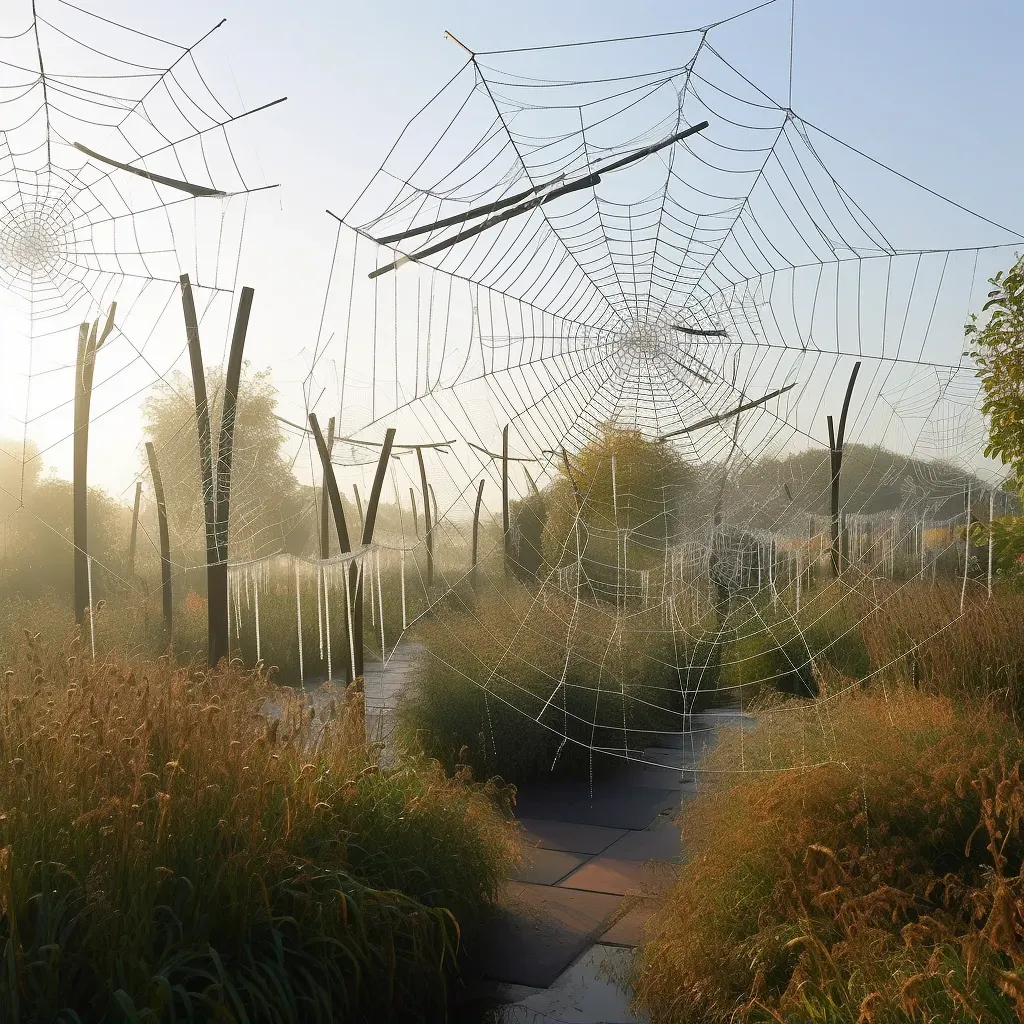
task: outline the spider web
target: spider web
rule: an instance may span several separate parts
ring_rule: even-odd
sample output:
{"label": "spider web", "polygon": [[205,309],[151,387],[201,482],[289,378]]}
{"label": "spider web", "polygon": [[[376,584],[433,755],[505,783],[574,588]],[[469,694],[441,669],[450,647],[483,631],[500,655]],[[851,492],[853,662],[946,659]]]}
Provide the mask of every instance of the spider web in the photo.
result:
{"label": "spider web", "polygon": [[[385,424],[407,445],[456,440],[453,449],[423,451],[449,556],[439,572],[445,589],[463,583],[477,480],[486,480],[485,518],[499,520],[501,429],[511,431],[513,500],[556,482],[610,421],[670,445],[697,475],[684,502],[663,487],[663,538],[654,544],[637,520],[644,503],[627,490],[616,495],[615,524],[598,524],[584,494],[553,558],[547,545],[529,612],[509,601],[516,637],[484,680],[473,676],[491,702],[501,701],[569,743],[643,760],[624,718],[618,741],[593,742],[598,723],[566,712],[566,676],[525,660],[517,640],[535,633],[537,609],[563,616],[565,651],[607,651],[608,633],[587,633],[580,605],[596,602],[601,581],[616,580],[613,635],[630,620],[675,639],[679,652],[704,644],[727,662],[750,636],[783,646],[782,631],[805,635],[838,599],[838,582],[807,590],[808,573],[829,577],[827,413],[837,418],[854,363],[862,365],[846,430],[847,476],[863,460],[861,483],[843,495],[847,564],[841,592],[857,596],[864,619],[931,577],[944,555],[955,554],[965,596],[979,592],[954,529],[975,506],[996,509],[995,487],[977,476],[984,433],[974,369],[964,358],[962,327],[990,274],[1008,261],[1022,236],[902,175],[777,100],[729,59],[730,31],[757,31],[756,19],[655,36],[475,54],[412,118],[367,186],[341,215],[324,318],[331,340],[318,348],[306,393],[339,417],[334,459],[357,477]],[[820,453],[815,465],[769,490],[748,488],[765,456],[781,459],[808,450]],[[396,501],[419,489],[417,469],[406,459],[391,467]],[[689,700],[698,688],[691,661],[665,665]],[[723,589],[730,594],[730,634],[708,617]],[[541,696],[517,682],[521,669],[549,676],[550,692]],[[872,447],[881,444],[903,461],[872,475]],[[875,509],[882,486],[899,480],[898,506]],[[603,660],[593,654],[591,691],[624,683],[603,678]],[[823,724],[836,686],[814,702]],[[614,74],[592,76],[595,50]],[[424,590],[421,537],[414,564]],[[448,668],[458,675],[464,659],[448,654]],[[481,617],[475,636],[494,643]],[[591,479],[616,470],[606,459]]]}
{"label": "spider web", "polygon": [[[5,517],[42,514],[24,506],[28,464],[45,460],[71,439],[76,339],[80,323],[102,318],[115,303],[114,329],[97,361],[91,420],[101,422],[167,377],[186,349],[177,300],[180,274],[189,274],[204,334],[227,334],[249,196],[267,187],[243,169],[234,138],[240,120],[274,103],[249,110],[219,99],[202,64],[203,45],[224,21],[187,45],[137,31],[64,0],[21,0],[4,8],[0,22],[0,319],[10,343],[6,346],[7,393],[0,436],[21,439],[20,450],[8,447],[3,454],[22,463],[21,488],[0,495]],[[120,578],[114,566],[97,566],[131,592],[139,581]],[[159,454],[168,467],[183,453],[170,449]],[[224,358],[207,344],[210,363]],[[181,438],[195,424],[182,419]],[[239,452],[239,470],[245,472],[244,450]],[[134,454],[146,464],[141,442]],[[37,450],[28,441],[44,439]]]}

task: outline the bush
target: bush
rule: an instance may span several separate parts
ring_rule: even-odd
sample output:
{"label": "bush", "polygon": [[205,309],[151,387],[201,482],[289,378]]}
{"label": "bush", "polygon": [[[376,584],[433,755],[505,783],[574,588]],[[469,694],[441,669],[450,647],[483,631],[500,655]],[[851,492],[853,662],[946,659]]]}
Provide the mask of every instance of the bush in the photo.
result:
{"label": "bush", "polygon": [[[209,673],[175,667],[168,659],[136,664],[112,656],[92,661],[76,637],[52,646],[27,631],[19,648],[4,647],[5,670],[0,698],[0,946],[3,950],[0,1019],[81,1021],[423,1019],[424,1013],[442,1009],[460,935],[495,898],[516,855],[512,827],[493,805],[503,792],[446,775],[438,764],[406,758],[384,771],[364,741],[361,700],[343,692],[316,722],[299,698],[257,673],[228,668]],[[278,723],[266,719],[268,701],[283,709]]]}
{"label": "bush", "polygon": [[1011,723],[990,705],[965,705],[903,687],[890,690],[888,700],[856,688],[820,707],[802,708],[765,698],[758,709],[759,723],[742,738],[727,734],[710,758],[711,780],[683,810],[682,827],[690,857],[649,927],[633,971],[637,1003],[656,1022],[789,1022],[1012,1021],[1021,1010],[1024,972],[1024,886],[1019,875],[1024,855],[1021,831],[1024,790],[1019,769],[1024,743]]}
{"label": "bush", "polygon": [[417,633],[428,649],[419,664],[414,684],[400,704],[400,728],[407,742],[416,743],[450,769],[464,762],[476,772],[521,782],[555,772],[584,777],[603,760],[594,758],[593,747],[624,754],[657,743],[659,732],[677,733],[681,730],[686,672],[674,666],[688,663],[681,636],[664,627],[658,610],[617,617],[613,609],[547,595],[546,599],[514,585],[480,598],[475,614],[439,610],[435,618],[422,622]]}

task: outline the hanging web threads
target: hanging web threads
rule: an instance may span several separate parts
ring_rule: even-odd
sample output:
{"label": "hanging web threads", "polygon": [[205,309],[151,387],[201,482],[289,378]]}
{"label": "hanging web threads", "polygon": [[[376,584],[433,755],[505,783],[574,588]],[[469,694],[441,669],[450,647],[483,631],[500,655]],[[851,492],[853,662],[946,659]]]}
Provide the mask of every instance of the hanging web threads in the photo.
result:
{"label": "hanging web threads", "polygon": [[333,681],[333,673],[329,608],[329,570],[325,565],[322,569],[323,591],[323,607],[324,615],[323,619],[324,627],[327,668],[327,682]]}
{"label": "hanging web threads", "polygon": [[380,624],[381,650],[382,662],[386,660],[386,653],[382,596],[380,556],[379,549],[376,553],[376,574],[379,624]]}
{"label": "hanging web threads", "polygon": [[259,579],[256,575],[253,580],[254,603],[255,619],[256,653],[257,662],[261,661],[261,629],[260,616],[259,593]]}
{"label": "hanging web threads", "polygon": [[90,637],[92,659],[95,659],[95,635],[94,612],[93,590],[92,583],[92,559],[89,555],[87,558],[87,584],[89,607],[89,615]]}
{"label": "hanging web threads", "polygon": [[[345,595],[346,617],[348,629],[349,653],[351,678],[355,680],[355,661],[353,628],[352,603],[348,570],[343,572]],[[356,589],[358,593],[358,583],[361,572],[361,564],[358,564],[357,573]]]}
{"label": "hanging web threads", "polygon": [[304,669],[303,632],[302,621],[301,592],[300,569],[298,559],[293,562],[294,567],[297,623],[298,653],[299,661],[299,685],[304,687],[305,676]]}
{"label": "hanging web threads", "polygon": [[405,550],[403,546],[401,551],[400,560],[401,588],[402,622],[403,633],[407,630],[406,580],[405,571]]}
{"label": "hanging web threads", "polygon": [[319,641],[319,650],[321,663],[324,658],[324,618],[323,595],[324,581],[323,583],[324,571],[324,566],[318,562],[316,572],[317,606]]}

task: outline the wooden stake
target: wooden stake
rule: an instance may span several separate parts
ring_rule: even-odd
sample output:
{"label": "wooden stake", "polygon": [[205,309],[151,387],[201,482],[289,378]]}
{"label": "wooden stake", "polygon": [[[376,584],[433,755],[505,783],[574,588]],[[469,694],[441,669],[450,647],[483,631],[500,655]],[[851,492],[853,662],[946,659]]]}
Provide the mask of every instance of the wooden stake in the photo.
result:
{"label": "wooden stake", "polygon": [[425,467],[421,447],[415,446],[421,479],[422,497],[424,508],[424,521],[427,561],[427,589],[431,588],[433,581],[433,539],[431,521],[430,499]]}
{"label": "wooden stake", "polygon": [[172,621],[173,613],[171,568],[169,546],[169,536],[165,498],[154,446],[151,442],[147,442],[146,447],[154,488],[157,507],[161,555],[162,591],[163,619],[168,638],[172,635]]}
{"label": "wooden stake", "polygon": [[482,478],[479,483],[476,498],[472,531],[471,579],[471,586],[475,590],[477,586],[478,538],[479,532],[479,520],[485,480]]}
{"label": "wooden stake", "polygon": [[130,581],[134,576],[135,557],[136,553],[138,523],[140,508],[142,485],[141,481],[137,481],[136,485],[131,529],[127,568],[127,576]]}

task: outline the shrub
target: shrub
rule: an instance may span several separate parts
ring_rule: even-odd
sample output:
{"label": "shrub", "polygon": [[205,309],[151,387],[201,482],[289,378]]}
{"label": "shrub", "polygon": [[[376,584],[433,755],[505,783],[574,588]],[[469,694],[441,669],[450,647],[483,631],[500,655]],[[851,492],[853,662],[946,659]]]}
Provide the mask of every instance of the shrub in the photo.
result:
{"label": "shrub", "polygon": [[662,624],[659,611],[617,616],[614,609],[549,595],[542,597],[514,585],[480,598],[474,614],[443,609],[419,626],[418,635],[428,649],[418,666],[416,679],[400,705],[400,727],[404,737],[450,768],[464,761],[476,772],[521,782],[555,771],[585,777],[596,766],[592,747],[623,754],[657,742],[658,732],[678,733],[682,727],[685,674],[674,666],[688,662],[682,639]]}
{"label": "shrub", "polygon": [[856,688],[814,709],[783,705],[778,697],[761,701],[758,725],[743,737],[727,734],[710,758],[711,780],[683,810],[682,825],[689,856],[639,949],[633,978],[638,1004],[656,1022],[777,1022],[1012,1021],[1024,1006],[1019,1000],[1024,969],[1021,823],[1024,792],[1019,769],[1024,743],[1013,725],[989,704],[968,706],[903,687],[889,690],[889,699]]}
{"label": "shrub", "polygon": [[[88,657],[77,637],[50,646],[28,631],[19,648],[6,648],[0,703],[0,946],[3,950],[0,1019],[92,1021],[416,1019],[444,1005],[445,981],[454,967],[459,933],[494,899],[516,855],[511,827],[493,804],[502,792],[446,775],[436,763],[407,759],[384,771],[365,742],[361,703],[344,693],[315,722],[300,698],[269,683],[264,675],[231,667],[208,673],[176,667],[166,658],[146,663]],[[267,721],[268,701],[282,708],[279,722]]]}

